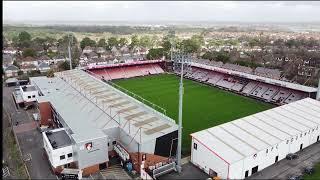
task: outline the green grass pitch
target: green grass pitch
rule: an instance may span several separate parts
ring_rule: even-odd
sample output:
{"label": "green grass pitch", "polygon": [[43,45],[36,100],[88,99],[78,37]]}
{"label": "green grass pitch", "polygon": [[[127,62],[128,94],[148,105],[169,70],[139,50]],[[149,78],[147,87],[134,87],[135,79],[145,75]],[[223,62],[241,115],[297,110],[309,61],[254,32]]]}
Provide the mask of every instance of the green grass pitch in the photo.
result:
{"label": "green grass pitch", "polygon": [[[211,127],[253,114],[273,107],[273,105],[265,103],[246,97],[242,96],[213,87],[190,80],[184,78],[183,120],[183,142],[182,148],[183,154],[189,154],[191,141],[190,134]],[[168,74],[164,74],[160,75],[157,75],[118,80],[112,81],[124,88],[146,99],[157,105],[166,109],[168,116],[177,121],[178,121],[178,105],[179,99],[178,95],[179,89],[179,79],[177,76]]]}

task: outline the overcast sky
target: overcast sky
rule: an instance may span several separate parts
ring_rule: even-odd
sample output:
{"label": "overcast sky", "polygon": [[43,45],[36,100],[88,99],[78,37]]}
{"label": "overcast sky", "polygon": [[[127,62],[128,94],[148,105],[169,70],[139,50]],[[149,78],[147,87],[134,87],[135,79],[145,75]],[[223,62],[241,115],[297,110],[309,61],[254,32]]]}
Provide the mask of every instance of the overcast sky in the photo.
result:
{"label": "overcast sky", "polygon": [[277,1],[273,2],[269,2],[229,1],[224,2],[214,1],[211,2],[207,1],[200,2],[192,1],[178,1],[174,2],[164,1],[148,1],[133,1],[129,2],[123,1],[119,2],[111,1],[106,2],[100,1],[91,2],[79,1],[69,1],[65,2],[61,1],[46,1],[42,2],[38,1],[3,1],[3,19],[6,21],[85,21],[173,21],[228,21],[251,22],[308,22],[313,21],[320,22],[320,2],[286,1],[281,2]]}

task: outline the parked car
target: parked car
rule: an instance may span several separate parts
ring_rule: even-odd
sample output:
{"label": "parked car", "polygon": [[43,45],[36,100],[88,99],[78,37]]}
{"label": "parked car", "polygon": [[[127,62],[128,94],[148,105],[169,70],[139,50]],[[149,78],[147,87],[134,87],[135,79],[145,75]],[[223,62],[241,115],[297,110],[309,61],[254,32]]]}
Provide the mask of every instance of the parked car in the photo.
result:
{"label": "parked car", "polygon": [[307,166],[309,167],[305,167],[303,171],[304,174],[309,174],[309,175],[314,173],[314,168],[311,166]]}
{"label": "parked car", "polygon": [[302,176],[300,175],[292,175],[288,177],[288,180],[302,180]]}
{"label": "parked car", "polygon": [[286,159],[289,160],[297,159],[298,157],[298,155],[293,153],[289,153],[288,155],[287,153]]}

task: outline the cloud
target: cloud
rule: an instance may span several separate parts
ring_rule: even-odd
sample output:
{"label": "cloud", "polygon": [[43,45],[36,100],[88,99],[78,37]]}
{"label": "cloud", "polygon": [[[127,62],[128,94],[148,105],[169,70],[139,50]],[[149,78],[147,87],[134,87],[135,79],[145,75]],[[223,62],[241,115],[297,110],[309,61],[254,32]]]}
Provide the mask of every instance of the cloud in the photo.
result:
{"label": "cloud", "polygon": [[28,21],[118,21],[157,21],[161,20],[170,21],[240,21],[245,22],[256,21],[260,22],[273,21],[291,22],[294,21],[319,21],[320,13],[319,8],[320,2],[308,1],[309,2],[295,1],[257,1],[253,2],[245,1],[134,1],[60,1],[56,2],[52,1],[3,1],[3,20]]}

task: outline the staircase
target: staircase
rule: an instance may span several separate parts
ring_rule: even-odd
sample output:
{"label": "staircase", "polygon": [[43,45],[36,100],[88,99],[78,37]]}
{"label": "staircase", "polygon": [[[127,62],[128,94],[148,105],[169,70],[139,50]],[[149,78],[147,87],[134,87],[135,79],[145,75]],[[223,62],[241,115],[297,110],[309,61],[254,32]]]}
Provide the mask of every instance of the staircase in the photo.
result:
{"label": "staircase", "polygon": [[128,179],[132,179],[127,173],[124,169],[122,169],[121,165],[118,164],[116,165],[111,166],[104,170],[102,170],[100,171],[102,175],[105,179],[114,179],[112,180],[116,179],[121,180]]}

